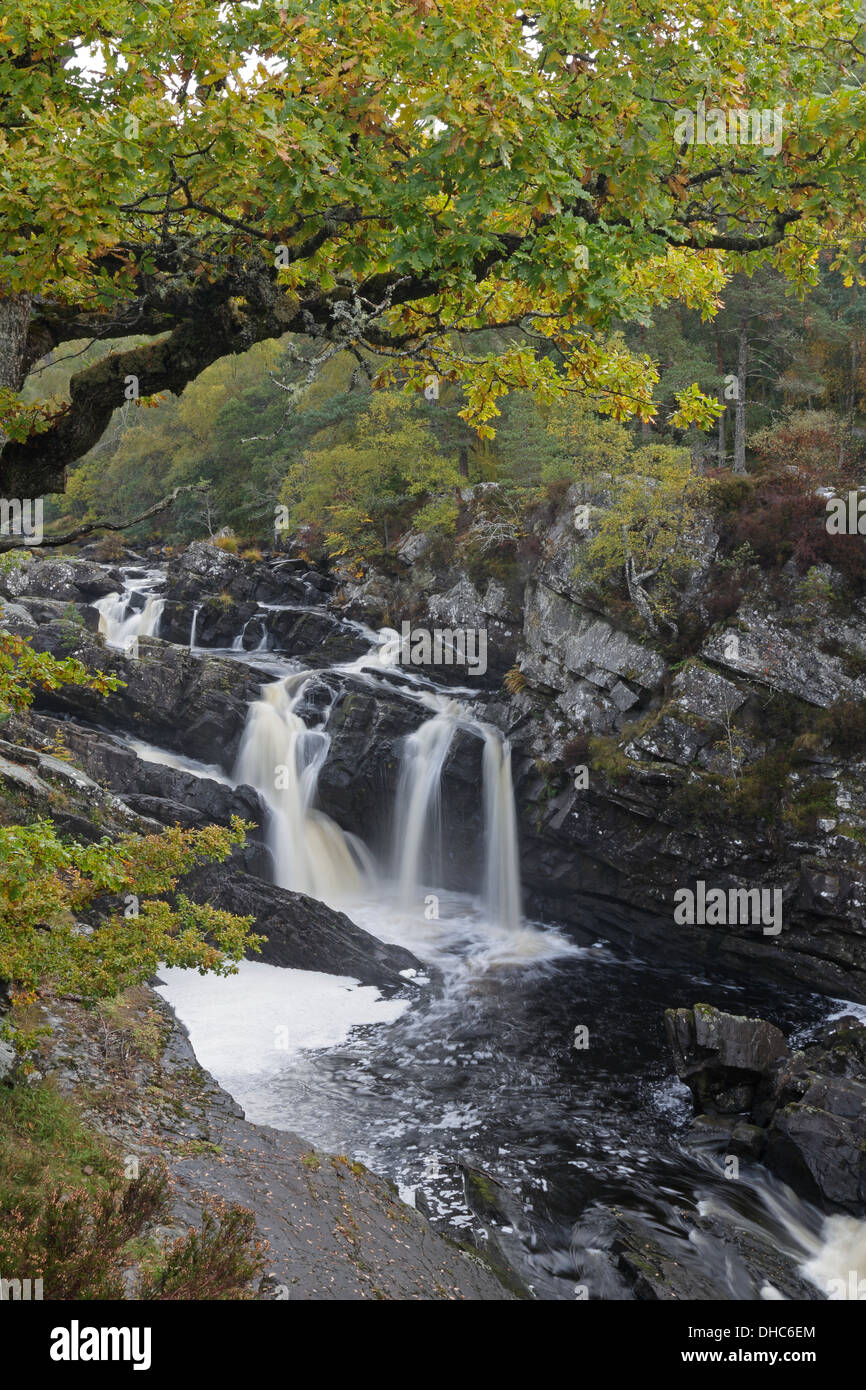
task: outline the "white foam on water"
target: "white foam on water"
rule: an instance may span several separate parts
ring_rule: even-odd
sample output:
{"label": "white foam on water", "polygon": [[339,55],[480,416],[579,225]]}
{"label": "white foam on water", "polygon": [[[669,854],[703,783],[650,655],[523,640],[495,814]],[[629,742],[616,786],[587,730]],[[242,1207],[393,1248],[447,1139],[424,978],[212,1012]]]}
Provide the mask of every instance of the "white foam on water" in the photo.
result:
{"label": "white foam on water", "polygon": [[376,987],[363,986],[354,978],[279,967],[244,959],[233,976],[218,977],[176,967],[161,967],[159,991],[187,1028],[197,1059],[229,1092],[246,1105],[248,1097],[253,1102],[262,1077],[277,1075],[304,1051],[332,1048],[343,1043],[356,1026],[393,1023],[409,1007],[409,999],[383,999]]}

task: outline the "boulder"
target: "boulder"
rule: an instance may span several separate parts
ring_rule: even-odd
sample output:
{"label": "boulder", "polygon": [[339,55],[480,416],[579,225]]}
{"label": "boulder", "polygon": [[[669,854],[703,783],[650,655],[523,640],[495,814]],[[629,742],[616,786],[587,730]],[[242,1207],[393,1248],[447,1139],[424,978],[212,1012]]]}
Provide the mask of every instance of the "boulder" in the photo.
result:
{"label": "boulder", "polygon": [[424,976],[426,968],[408,951],[399,946],[386,944],[356,926],[347,916],[305,895],[277,887],[221,863],[201,867],[182,881],[182,889],[193,899],[238,915],[254,917],[254,932],[266,936],[261,952],[250,957],[278,966],[349,976],[380,989],[394,990],[406,987],[414,977],[401,973],[411,971]]}
{"label": "boulder", "polygon": [[123,586],[117,576],[101,565],[89,560],[63,557],[43,558],[30,554],[25,562],[13,566],[0,576],[0,594],[13,599],[25,596],[70,601],[91,601],[106,594],[122,592]]}
{"label": "boulder", "polygon": [[665,1014],[665,1026],[678,1077],[689,1086],[697,1109],[701,1112],[735,1114],[749,1111],[755,1098],[758,1083],[787,1053],[787,1043],[781,1031],[766,1021],[730,1015],[703,1003],[691,1009],[668,1010]]}
{"label": "boulder", "polygon": [[765,1021],[729,1015],[703,1004],[690,1009],[667,1010],[665,1025],[677,1073],[691,1089],[697,1117],[690,1132],[694,1140],[743,1157],[760,1159],[805,1199],[829,1211],[866,1216],[866,1026],[850,1016],[827,1026],[817,1041],[790,1056],[781,1031]]}

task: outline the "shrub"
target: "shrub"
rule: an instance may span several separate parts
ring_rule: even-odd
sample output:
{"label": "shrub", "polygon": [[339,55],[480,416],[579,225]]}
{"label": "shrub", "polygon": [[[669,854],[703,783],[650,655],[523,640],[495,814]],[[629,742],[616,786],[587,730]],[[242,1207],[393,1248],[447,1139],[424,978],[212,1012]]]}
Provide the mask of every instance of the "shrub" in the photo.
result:
{"label": "shrub", "polygon": [[239,544],[235,537],[227,536],[221,536],[214,539],[212,543],[218,548],[224,551],[235,554],[238,552]]}
{"label": "shrub", "polygon": [[784,818],[796,832],[804,834],[815,834],[818,819],[832,814],[836,809],[836,788],[834,782],[830,780],[818,779],[808,783],[797,791],[784,811]]}
{"label": "shrub", "polygon": [[179,1301],[186,1300],[241,1300],[256,1296],[249,1286],[263,1272],[268,1246],[255,1238],[255,1217],[251,1211],[237,1206],[229,1207],[215,1200],[203,1209],[201,1231],[192,1230],[177,1241],[163,1257],[159,1271],[142,1273],[136,1289],[136,1297],[143,1300]]}
{"label": "shrub", "polygon": [[115,534],[110,533],[101,539],[94,547],[94,556],[100,563],[111,564],[123,559],[125,551],[123,541]]}
{"label": "shrub", "polygon": [[747,544],[764,568],[779,568],[791,559],[802,574],[813,565],[827,563],[855,581],[866,580],[866,553],[860,536],[828,533],[826,500],[817,489],[831,487],[843,490],[854,483],[849,469],[838,465],[838,445],[831,465],[820,450],[810,456],[806,450],[795,455],[796,467],[789,459],[781,460],[775,451],[768,453],[754,476],[742,477],[715,470],[709,476],[711,498],[720,532],[722,552],[728,554]]}
{"label": "shrub", "polygon": [[[49,1083],[0,1089],[0,1270],[5,1278],[43,1279],[45,1301],[109,1299],[243,1299],[250,1296],[249,1284],[263,1269],[267,1245],[255,1239],[255,1220],[251,1211],[214,1202],[203,1210],[201,1231],[192,1229],[166,1250],[158,1253],[147,1229],[171,1216],[171,1192],[165,1167],[160,1161],[144,1163],[137,1178],[127,1178],[106,1141],[85,1126],[74,1104]],[[129,1294],[123,1273],[140,1260],[142,1239],[155,1248]]]}
{"label": "shrub", "polygon": [[527,683],[526,678],[519,666],[515,665],[506,672],[503,678],[503,685],[507,692],[512,695],[516,695],[525,689]]}
{"label": "shrub", "polygon": [[162,1164],[145,1165],[137,1179],[128,1180],[104,1141],[85,1127],[76,1108],[49,1081],[35,1087],[22,1085],[0,1090],[0,1268],[4,1277],[43,1279],[45,1300],[124,1298],[121,1272],[126,1263],[124,1247],[167,1210],[169,1189]]}
{"label": "shrub", "polygon": [[816,729],[828,737],[833,749],[844,756],[853,756],[866,751],[866,704],[855,701],[839,702],[823,712],[816,722]]}
{"label": "shrub", "polygon": [[733,791],[730,800],[732,807],[747,819],[772,824],[778,820],[783,800],[788,789],[791,764],[789,749],[776,749],[755,763],[744,774]]}
{"label": "shrub", "polygon": [[563,764],[567,768],[585,764],[590,754],[590,747],[589,734],[585,732],[579,732],[566,742],[563,749]]}
{"label": "shrub", "polygon": [[710,624],[724,623],[738,610],[744,594],[743,582],[736,572],[729,570],[723,570],[717,567],[711,575],[705,601]]}

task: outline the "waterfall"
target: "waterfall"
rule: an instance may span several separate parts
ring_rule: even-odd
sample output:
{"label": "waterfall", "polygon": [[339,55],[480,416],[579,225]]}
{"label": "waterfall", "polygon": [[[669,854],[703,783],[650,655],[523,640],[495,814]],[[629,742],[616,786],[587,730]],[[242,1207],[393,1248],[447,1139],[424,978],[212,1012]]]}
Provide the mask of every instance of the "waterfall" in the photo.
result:
{"label": "waterfall", "polygon": [[141,622],[137,636],[157,636],[165,604],[165,598],[150,596],[141,615]]}
{"label": "waterfall", "polygon": [[93,605],[99,612],[99,631],[109,646],[125,650],[133,650],[139,636],[153,636],[157,634],[166,600],[151,594],[141,609],[130,609],[130,590],[121,594],[109,594],[97,600]]}
{"label": "waterfall", "polygon": [[522,921],[518,839],[509,746],[495,727],[479,722],[463,705],[453,699],[428,695],[424,700],[436,713],[406,739],[395,807],[395,866],[401,905],[407,910],[417,905],[422,896],[424,882],[438,882],[442,835],[441,812],[441,774],[455,732],[459,725],[483,740],[484,878],[483,898],[485,915],[491,923],[517,932]]}
{"label": "waterfall", "polygon": [[258,645],[253,649],[258,652],[268,650],[267,620],[264,614],[253,614],[244,624],[241,630],[232,642],[231,651],[245,651],[244,642],[245,634],[251,622],[258,621],[261,625],[261,634]]}
{"label": "waterfall", "polygon": [[511,746],[493,726],[483,725],[484,748],[483,757],[483,792],[485,827],[485,874],[484,897],[488,919],[516,932],[521,923],[522,910],[516,814],[511,771]]}
{"label": "waterfall", "polygon": [[398,838],[395,855],[401,905],[407,910],[417,904],[421,895],[422,854],[425,843],[432,845],[432,864],[427,865],[437,872],[441,838],[441,812],[440,795],[441,773],[457,725],[456,718],[459,708],[456,701],[447,700],[434,716],[407,738],[395,806],[395,825]]}
{"label": "waterfall", "polygon": [[198,615],[200,611],[200,605],[194,608],[191,624],[189,643],[189,650],[191,654],[194,651],[197,622]]}
{"label": "waterfall", "polygon": [[254,786],[263,797],[269,812],[268,843],[274,858],[275,883],[330,903],[361,895],[363,883],[359,860],[366,869],[372,862],[357,838],[345,834],[329,817],[314,809],[318,776],[328,751],[329,737],[323,729],[309,730],[296,710],[310,676],[291,676],[263,688],[261,699],[251,704],[235,771],[236,781]]}

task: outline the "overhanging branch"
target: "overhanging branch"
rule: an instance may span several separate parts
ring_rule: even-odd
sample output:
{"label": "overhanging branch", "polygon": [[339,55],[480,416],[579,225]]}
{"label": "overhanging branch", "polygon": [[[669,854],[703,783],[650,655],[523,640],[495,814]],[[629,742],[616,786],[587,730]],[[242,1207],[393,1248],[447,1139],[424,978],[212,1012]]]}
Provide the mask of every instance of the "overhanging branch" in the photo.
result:
{"label": "overhanging branch", "polygon": [[[173,505],[181,494],[192,492],[202,493],[207,490],[208,484],[188,484],[176,487],[172,493],[136,516],[119,522],[103,519],[82,524],[65,533],[46,536],[37,541],[28,541],[26,549],[50,548],[67,545],[97,531],[107,531],[116,532],[123,531],[153,516],[163,512]],[[10,550],[23,548],[20,538],[0,536],[0,553]]]}

